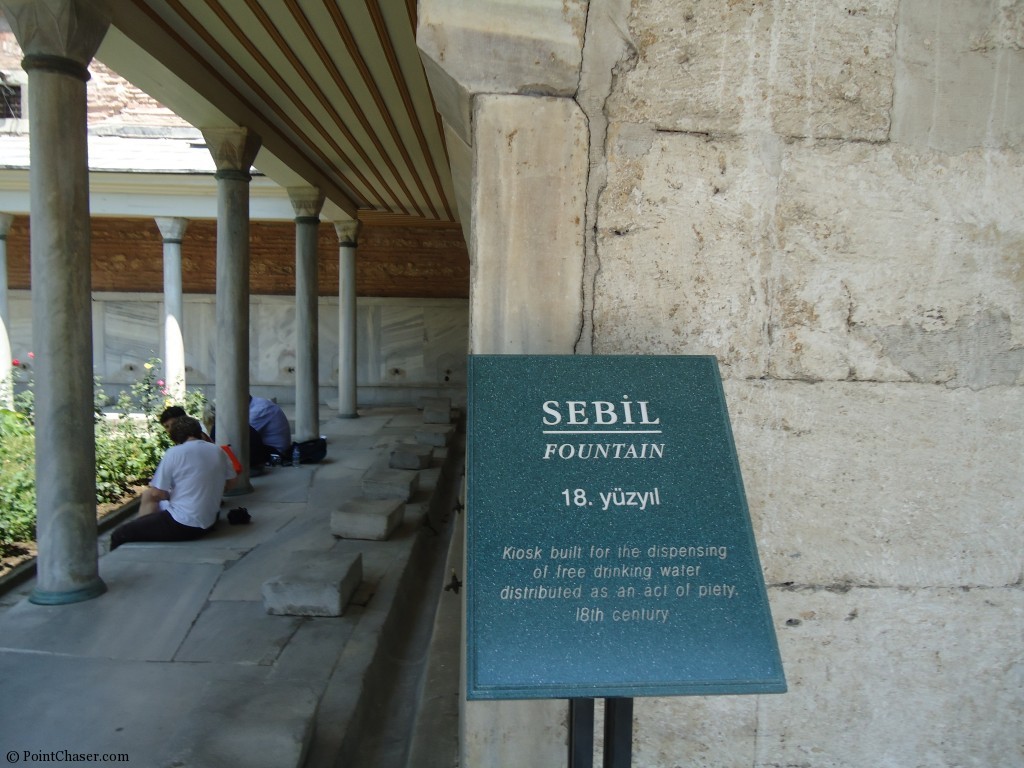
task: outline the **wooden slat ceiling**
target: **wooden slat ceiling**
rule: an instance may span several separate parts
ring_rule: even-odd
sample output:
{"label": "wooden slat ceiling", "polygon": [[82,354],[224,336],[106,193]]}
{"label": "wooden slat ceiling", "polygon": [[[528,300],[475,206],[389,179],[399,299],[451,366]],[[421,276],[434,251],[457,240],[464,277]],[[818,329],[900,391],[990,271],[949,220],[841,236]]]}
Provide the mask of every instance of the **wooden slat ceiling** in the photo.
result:
{"label": "wooden slat ceiling", "polygon": [[[307,183],[322,188],[329,200],[347,212],[395,214],[426,220],[457,222],[452,185],[440,121],[434,107],[415,43],[415,0],[120,0],[113,5],[113,31],[135,43],[147,56],[127,56],[112,43],[107,61],[102,46],[97,57],[201,129],[210,117],[185,94],[193,91],[232,123],[252,128],[262,137],[262,147]],[[159,63],[159,73],[143,60],[148,57]],[[261,169],[262,153],[254,164]]]}

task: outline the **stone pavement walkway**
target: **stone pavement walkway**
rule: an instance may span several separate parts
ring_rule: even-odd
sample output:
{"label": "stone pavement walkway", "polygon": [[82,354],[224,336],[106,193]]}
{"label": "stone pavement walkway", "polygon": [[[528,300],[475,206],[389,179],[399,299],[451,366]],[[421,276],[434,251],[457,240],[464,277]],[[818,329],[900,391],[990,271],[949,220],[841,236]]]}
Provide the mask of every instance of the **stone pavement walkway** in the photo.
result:
{"label": "stone pavement walkway", "polygon": [[[321,430],[328,437],[328,457],[322,464],[274,468],[253,480],[254,492],[225,499],[224,509],[246,506],[253,523],[239,527],[225,524],[195,543],[126,545],[100,558],[100,573],[109,591],[96,599],[66,606],[37,606],[26,601],[33,584],[24,584],[0,598],[0,750],[11,764],[30,765],[58,762],[102,765],[112,762],[136,766],[311,768],[339,765],[405,766],[412,731],[423,674],[430,659],[425,647],[408,648],[410,637],[429,645],[436,602],[458,600],[442,588],[445,563],[462,472],[463,437],[457,428],[448,447],[436,447],[428,469],[399,471],[417,475],[418,487],[397,530],[385,541],[338,538],[331,533],[331,513],[347,501],[363,496],[366,482],[387,465],[394,448],[433,437],[443,427],[424,425],[424,413],[414,408],[372,408],[349,420],[324,417]],[[362,554],[363,578],[344,614],[338,617],[268,615],[261,593],[263,583],[298,563],[335,560],[352,552]],[[430,725],[442,753],[454,752],[457,721]],[[400,713],[405,722],[379,722],[379,711]],[[387,702],[389,686],[411,702]]]}

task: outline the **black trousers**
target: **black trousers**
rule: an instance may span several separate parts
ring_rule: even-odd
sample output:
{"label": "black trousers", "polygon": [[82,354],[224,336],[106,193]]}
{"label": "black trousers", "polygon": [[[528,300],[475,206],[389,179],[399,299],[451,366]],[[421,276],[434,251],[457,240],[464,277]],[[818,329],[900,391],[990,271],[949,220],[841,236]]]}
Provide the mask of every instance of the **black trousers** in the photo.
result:
{"label": "black trousers", "polygon": [[173,542],[193,540],[203,535],[207,531],[201,528],[184,525],[175,520],[168,511],[160,511],[155,513],[147,514],[127,522],[115,529],[111,536],[111,550],[115,549],[124,543],[142,541],[160,541]]}

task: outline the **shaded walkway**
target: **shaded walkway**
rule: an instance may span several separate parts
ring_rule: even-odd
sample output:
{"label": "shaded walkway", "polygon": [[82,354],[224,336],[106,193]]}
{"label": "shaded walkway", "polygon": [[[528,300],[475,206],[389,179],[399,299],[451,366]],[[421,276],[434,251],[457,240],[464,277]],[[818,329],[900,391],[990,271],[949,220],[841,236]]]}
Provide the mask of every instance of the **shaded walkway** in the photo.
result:
{"label": "shaded walkway", "polygon": [[[371,755],[375,766],[404,764],[430,632],[423,629],[438,598],[462,463],[462,438],[458,432],[449,448],[435,448],[432,466],[418,472],[420,489],[406,506],[403,523],[387,541],[339,539],[330,534],[330,513],[346,500],[362,496],[363,483],[386,464],[395,445],[413,442],[424,428],[423,414],[412,407],[363,410],[358,420],[326,418],[321,427],[329,442],[328,460],[319,465],[274,468],[254,481],[254,493],[226,499],[224,509],[245,505],[254,519],[249,526],[222,526],[196,543],[127,545],[100,557],[100,572],[110,591],[95,600],[64,606],[37,606],[27,602],[31,581],[5,597],[0,608],[0,744],[4,751],[31,752],[42,758],[55,751],[127,755],[131,766],[331,766],[349,754]],[[363,580],[344,615],[334,618],[267,615],[262,603],[261,584],[296,562],[332,558],[352,551],[363,554]],[[388,702],[405,722],[374,723],[381,699],[368,700],[365,691],[381,690],[390,679],[412,703]],[[420,609],[419,646],[395,657],[396,644],[408,639],[407,622]],[[387,727],[385,737],[374,732],[374,724]],[[447,738],[454,745],[456,722]]]}

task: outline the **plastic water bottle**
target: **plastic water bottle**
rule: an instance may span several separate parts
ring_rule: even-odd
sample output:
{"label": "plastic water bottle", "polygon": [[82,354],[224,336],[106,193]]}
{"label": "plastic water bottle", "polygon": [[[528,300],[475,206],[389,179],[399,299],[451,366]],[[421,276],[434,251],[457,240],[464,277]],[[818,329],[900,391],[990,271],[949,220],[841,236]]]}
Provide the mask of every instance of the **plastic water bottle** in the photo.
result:
{"label": "plastic water bottle", "polygon": [[297,444],[293,444],[292,455],[291,453],[292,466],[299,466],[301,458],[299,448]]}

